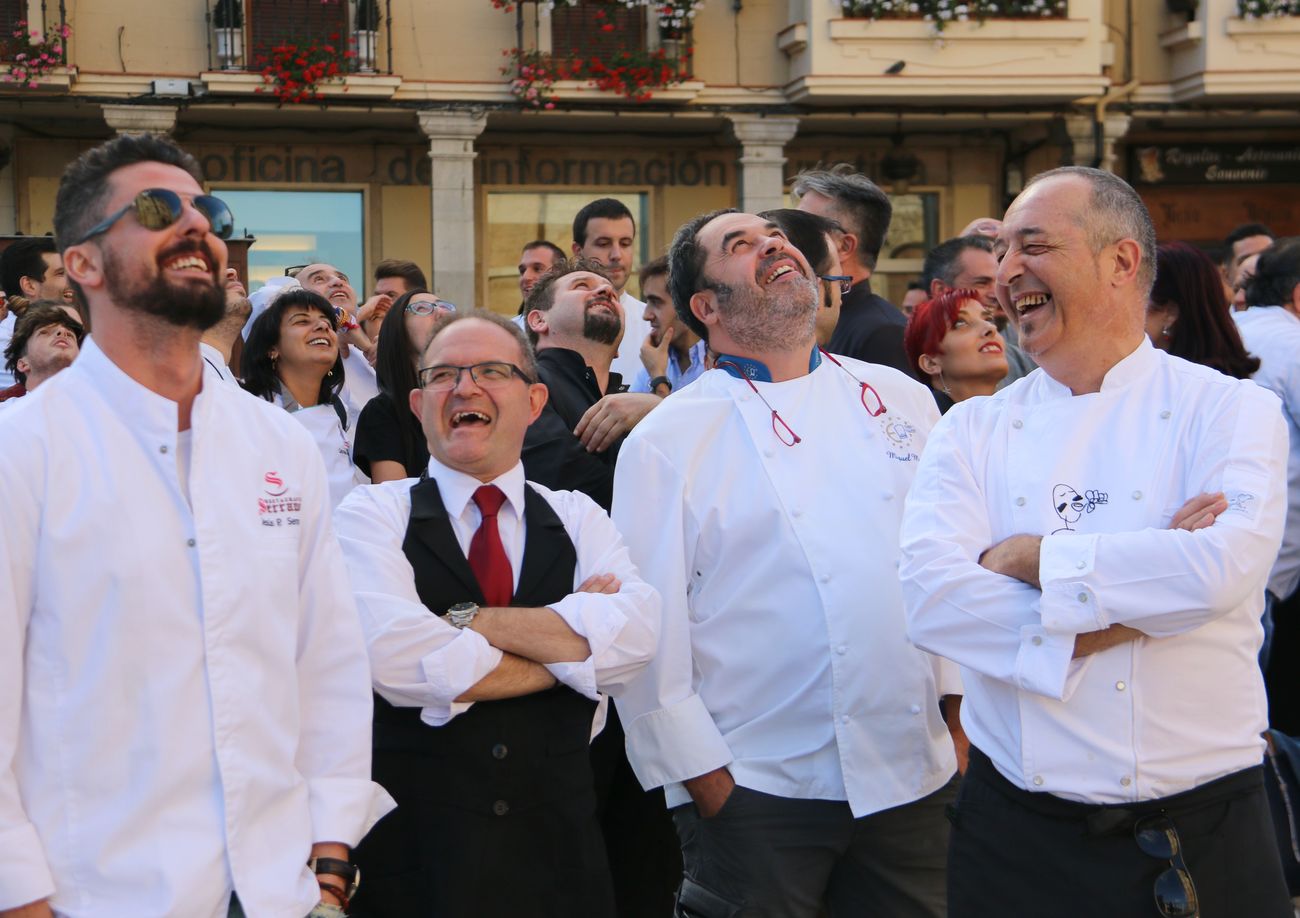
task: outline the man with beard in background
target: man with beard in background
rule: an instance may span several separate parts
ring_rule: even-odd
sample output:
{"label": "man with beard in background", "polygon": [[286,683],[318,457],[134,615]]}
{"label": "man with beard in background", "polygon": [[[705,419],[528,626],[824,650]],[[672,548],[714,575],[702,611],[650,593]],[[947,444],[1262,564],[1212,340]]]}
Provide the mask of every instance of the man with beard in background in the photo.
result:
{"label": "man with beard in background", "polygon": [[613,472],[618,443],[603,451],[589,451],[574,431],[590,409],[608,395],[657,403],[661,400],[654,395],[623,395],[626,388],[619,373],[611,371],[622,329],[621,311],[616,290],[601,265],[585,258],[561,263],[535,283],[524,305],[529,338],[536,348],[541,378],[550,395],[541,416],[530,427],[524,445],[523,460],[529,479],[554,489],[580,490],[608,511],[611,503]]}
{"label": "man with beard in background", "polygon": [[311,435],[282,410],[225,384],[204,385],[200,338],[225,312],[223,276],[233,218],[223,201],[203,194],[197,162],[164,137],[120,136],[83,154],[63,174],[54,223],[69,278],[96,326],[74,365],[0,415],[0,443],[24,442],[0,467],[0,701],[0,912],[12,918],[172,915],[212,918],[341,914],[356,882],[348,851],[393,804],[369,778],[372,702],[365,646],[339,549],[330,529],[325,473]]}

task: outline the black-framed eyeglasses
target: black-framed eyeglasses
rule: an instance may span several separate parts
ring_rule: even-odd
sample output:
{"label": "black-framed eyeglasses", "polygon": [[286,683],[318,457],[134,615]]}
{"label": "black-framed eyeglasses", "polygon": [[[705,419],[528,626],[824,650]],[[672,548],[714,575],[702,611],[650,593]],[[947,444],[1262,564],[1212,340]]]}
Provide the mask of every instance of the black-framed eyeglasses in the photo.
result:
{"label": "black-framed eyeglasses", "polygon": [[842,294],[846,294],[850,292],[853,284],[852,277],[844,275],[818,275],[819,279],[826,282],[838,283]]}
{"label": "black-framed eyeglasses", "polygon": [[1182,855],[1181,841],[1174,823],[1167,815],[1160,813],[1138,820],[1134,825],[1134,838],[1143,854],[1168,862],[1169,867],[1156,878],[1154,889],[1155,902],[1160,914],[1168,918],[1199,918],[1199,902],[1195,887]]}
{"label": "black-framed eyeglasses", "polygon": [[435,302],[424,301],[408,302],[405,308],[405,313],[420,316],[427,316],[439,311],[446,312],[455,312],[457,309],[456,305],[446,301],[439,300]]}
{"label": "black-framed eyeglasses", "polygon": [[494,390],[504,388],[516,376],[530,385],[534,381],[515,365],[507,362],[484,362],[467,366],[447,365],[437,365],[419,369],[418,380],[421,388],[434,391],[451,390],[459,384],[462,372],[469,371],[472,381],[485,390]]}
{"label": "black-framed eyeglasses", "polygon": [[[109,229],[128,211],[134,210],[141,226],[152,231],[160,231],[178,222],[184,211],[184,201],[179,194],[167,189],[145,189],[137,194],[132,201],[92,227],[72,244],[80,244]],[[228,239],[233,231],[233,216],[227,204],[221,199],[208,195],[193,196],[192,204],[209,222],[212,233],[222,239]]]}

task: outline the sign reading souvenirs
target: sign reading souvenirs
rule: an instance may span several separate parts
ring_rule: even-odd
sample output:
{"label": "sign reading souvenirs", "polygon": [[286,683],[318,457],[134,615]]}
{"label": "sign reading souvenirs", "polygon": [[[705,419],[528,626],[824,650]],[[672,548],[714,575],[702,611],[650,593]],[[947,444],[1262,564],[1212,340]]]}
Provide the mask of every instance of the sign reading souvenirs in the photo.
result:
{"label": "sign reading souvenirs", "polygon": [[1208,184],[1221,185],[1238,184],[1291,183],[1300,182],[1300,146],[1278,144],[1192,144],[1183,145],[1137,146],[1133,148],[1130,175],[1134,184],[1160,185],[1187,184]]}

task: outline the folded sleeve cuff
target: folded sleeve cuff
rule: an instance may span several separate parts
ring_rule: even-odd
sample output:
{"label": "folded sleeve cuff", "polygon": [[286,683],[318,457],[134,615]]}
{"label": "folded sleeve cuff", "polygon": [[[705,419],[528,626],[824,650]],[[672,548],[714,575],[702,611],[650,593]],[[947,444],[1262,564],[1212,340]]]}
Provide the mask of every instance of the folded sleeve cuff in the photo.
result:
{"label": "folded sleeve cuff", "polygon": [[333,842],[355,847],[377,821],[396,807],[395,801],[381,786],[367,779],[341,778],[318,778],[308,782],[309,804],[312,822],[314,843]]}
{"label": "folded sleeve cuff", "polygon": [[587,640],[593,657],[600,658],[610,647],[628,622],[627,616],[612,603],[599,601],[603,594],[592,594],[574,593],[548,606],[575,632]]}
{"label": "folded sleeve cuff", "polygon": [[629,762],[643,787],[649,789],[670,783],[683,781],[728,765],[733,759],[732,754],[699,695],[691,695],[676,704],[641,715],[625,726]]}
{"label": "folded sleeve cuff", "polygon": [[43,853],[43,846],[34,827],[29,823],[24,823],[0,832],[0,910],[7,910],[51,897],[56,890],[52,875]]}
{"label": "folded sleeve cuff", "polygon": [[1039,574],[1042,591],[1040,613],[1043,626],[1051,631],[1075,634],[1104,630],[1109,624],[1099,599],[1091,585],[1087,582],[1095,567],[1097,540],[1095,535],[1059,534],[1043,537],[1040,548]]}
{"label": "folded sleeve cuff", "polygon": [[463,629],[454,639],[423,658],[421,662],[425,677],[434,694],[434,702],[424,707],[421,714],[422,721],[431,726],[441,726],[473,704],[455,700],[499,666],[503,658],[503,653],[490,645],[484,637],[471,629]]}
{"label": "folded sleeve cuff", "polygon": [[1078,680],[1078,675],[1082,668],[1073,659],[1075,634],[1054,632],[1038,626],[1023,626],[1021,630],[1021,640],[1016,662],[1016,682],[1023,690],[1058,700],[1067,700]]}
{"label": "folded sleeve cuff", "polygon": [[546,664],[546,669],[560,682],[592,700],[599,701],[600,696],[596,684],[596,676],[593,658],[589,657],[585,661],[577,662],[566,662]]}

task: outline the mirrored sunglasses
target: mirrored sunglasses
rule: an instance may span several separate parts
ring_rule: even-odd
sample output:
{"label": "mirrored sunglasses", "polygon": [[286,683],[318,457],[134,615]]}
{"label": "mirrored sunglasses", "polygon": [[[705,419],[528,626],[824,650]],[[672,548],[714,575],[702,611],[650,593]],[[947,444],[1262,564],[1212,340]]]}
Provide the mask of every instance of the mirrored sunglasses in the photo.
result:
{"label": "mirrored sunglasses", "polygon": [[[108,230],[129,211],[135,210],[137,220],[142,227],[152,231],[160,231],[176,223],[184,214],[184,201],[180,195],[168,189],[146,189],[137,194],[132,201],[91,228],[72,244],[80,244],[95,236]],[[223,240],[229,238],[233,231],[233,216],[227,204],[219,198],[208,195],[199,195],[192,198],[192,204],[209,222],[212,233]]]}

